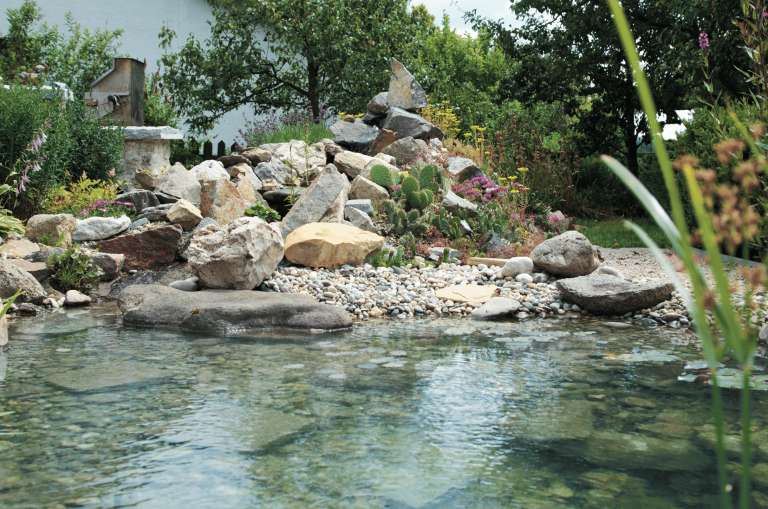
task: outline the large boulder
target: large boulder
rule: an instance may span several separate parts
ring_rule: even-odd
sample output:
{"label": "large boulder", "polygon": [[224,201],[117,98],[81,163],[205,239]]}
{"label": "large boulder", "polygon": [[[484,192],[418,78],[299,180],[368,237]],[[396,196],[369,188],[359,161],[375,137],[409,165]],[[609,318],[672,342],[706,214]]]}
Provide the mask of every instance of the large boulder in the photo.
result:
{"label": "large boulder", "polygon": [[132,203],[135,215],[141,214],[142,210],[148,207],[154,207],[160,205],[160,203],[156,196],[153,192],[145,190],[138,190],[119,195],[115,199],[116,202]]}
{"label": "large boulder", "polygon": [[441,130],[417,114],[409,112],[399,108],[394,107],[390,109],[381,129],[387,129],[398,134],[398,138],[412,137],[416,139],[428,140],[432,137],[443,139],[444,135]]}
{"label": "large boulder", "polygon": [[408,110],[414,110],[428,107],[428,102],[426,94],[414,77],[399,61],[393,60],[391,63],[393,74],[390,81],[389,90],[386,99],[387,105],[391,108],[402,108]]}
{"label": "large boulder", "polygon": [[381,250],[384,244],[384,238],[376,234],[362,230],[356,227],[342,224],[316,223],[311,223],[296,229],[285,238],[285,257],[292,262],[309,267],[322,267],[330,269],[337,269],[344,265],[362,265],[368,257],[377,253]]}
{"label": "large boulder", "polygon": [[382,151],[383,154],[391,156],[395,158],[397,166],[402,166],[406,164],[414,162],[422,154],[413,137],[408,137],[398,140],[385,147]]}
{"label": "large boulder", "polygon": [[200,210],[191,203],[182,199],[177,202],[168,210],[167,215],[168,220],[173,224],[176,224],[180,226],[185,230],[191,230],[197,226],[203,218]]}
{"label": "large boulder", "polygon": [[592,275],[559,280],[556,285],[562,294],[565,301],[577,304],[582,308],[596,314],[622,315],[628,312],[651,307],[670,298],[674,287],[671,282],[659,280],[642,283],[635,283],[607,274],[596,274]]}
{"label": "large boulder", "polygon": [[100,252],[125,255],[124,270],[143,270],[164,267],[173,263],[182,235],[182,229],[178,224],[144,231],[140,233],[124,235],[99,242],[96,247]]}
{"label": "large boulder", "polygon": [[374,114],[381,115],[385,115],[389,112],[388,96],[388,92],[382,92],[378,94],[367,103],[366,107],[368,111]]}
{"label": "large boulder", "polygon": [[231,182],[245,203],[247,207],[252,207],[256,201],[264,201],[260,194],[256,192],[248,179],[243,176],[240,178]]}
{"label": "large boulder", "polygon": [[460,197],[451,191],[447,191],[441,203],[441,207],[444,208],[453,215],[457,214],[459,210],[465,211],[469,217],[475,217],[477,214],[477,206],[467,200]]}
{"label": "large boulder", "polygon": [[272,158],[272,153],[266,150],[256,147],[248,147],[240,151],[240,155],[241,155],[249,160],[252,167],[260,163],[267,162]]}
{"label": "large boulder", "polygon": [[467,158],[459,157],[448,158],[448,172],[457,177],[464,179],[471,179],[475,177],[480,177],[484,176],[483,172],[477,166],[473,161]]}
{"label": "large boulder", "polygon": [[361,154],[349,151],[345,151],[335,156],[334,164],[339,171],[344,173],[349,176],[350,179],[353,179],[359,175],[363,174],[366,166],[374,160],[374,158]]}
{"label": "large boulder", "polygon": [[349,196],[349,200],[364,199],[369,199],[372,205],[378,209],[381,209],[383,200],[388,199],[389,197],[387,190],[383,187],[373,182],[367,178],[360,175],[352,180]]}
{"label": "large boulder", "polygon": [[199,203],[201,186],[194,174],[188,171],[180,163],[176,163],[168,169],[159,178],[155,192],[160,193],[180,199],[185,199],[192,203]]}
{"label": "large boulder", "polygon": [[555,237],[546,240],[534,248],[530,255],[535,265],[549,273],[567,277],[577,277],[592,274],[599,266],[596,249],[583,234],[573,231],[569,231]]}
{"label": "large boulder", "polygon": [[42,304],[46,294],[40,283],[29,273],[13,264],[9,260],[0,259],[0,298],[7,299],[13,296],[19,289],[23,289],[22,293],[17,299],[17,303],[29,302],[38,305]]}
{"label": "large boulder", "polygon": [[318,222],[325,223],[340,223],[344,222],[344,211],[347,205],[349,192],[351,185],[348,179],[345,178],[344,185],[342,189],[339,193],[336,198],[320,219]]}
{"label": "large boulder", "polygon": [[332,125],[329,129],[333,134],[335,143],[350,150],[361,153],[366,153],[369,148],[378,135],[379,129],[375,127],[365,124],[361,119],[356,119],[355,123],[343,121],[340,121]]}
{"label": "large boulder", "polygon": [[55,242],[63,237],[60,247],[70,248],[72,244],[72,237],[78,226],[77,222],[73,215],[69,214],[42,214],[33,216],[27,221],[26,228],[26,237],[33,242],[39,243],[43,240],[43,236],[48,236]]}
{"label": "large boulder", "polygon": [[101,240],[117,235],[128,229],[131,223],[131,219],[125,215],[118,217],[92,217],[81,220],[77,219],[77,228],[72,238],[73,241],[78,242]]}
{"label": "large boulder", "polygon": [[221,228],[210,226],[197,232],[192,238],[186,254],[189,262],[201,282],[210,288],[251,290],[260,284],[273,273],[283,256],[283,239],[276,224],[269,224],[256,217],[238,218]]}
{"label": "large boulder", "polygon": [[[225,166],[220,160],[207,160],[189,170],[189,173],[197,179],[201,186],[205,182],[211,180],[217,180],[221,179],[230,180],[229,174],[226,170]],[[237,160],[242,159],[248,161],[246,158],[240,158]]]}
{"label": "large boulder", "polygon": [[42,282],[54,272],[46,264],[44,261],[34,262],[22,259],[9,259],[10,262],[19,268],[25,271],[35,278],[37,281]]}
{"label": "large boulder", "polygon": [[32,242],[26,238],[19,238],[21,239],[12,240],[8,242],[0,249],[0,253],[14,256],[18,258],[26,258],[32,256],[41,251],[41,246],[34,242]]}
{"label": "large boulder", "polygon": [[209,217],[215,220],[223,226],[243,216],[247,207],[245,202],[235,186],[229,180],[219,179],[220,180],[207,181],[203,183],[200,201],[200,211],[204,217]]}
{"label": "large boulder", "polygon": [[124,289],[117,303],[123,315],[123,323],[133,325],[178,327],[186,330],[205,331],[236,331],[265,328],[317,329],[332,330],[352,327],[352,319],[344,309],[319,303],[313,298],[307,295],[245,291],[209,290],[198,292],[184,292],[167,286],[155,285],[134,285]]}
{"label": "large boulder", "polygon": [[337,210],[340,205],[342,214],[350,186],[348,179],[344,174],[339,173],[334,165],[330,164],[325,169],[312,183],[300,197],[283,219],[281,223],[281,231],[284,239],[296,229],[308,223],[320,222],[329,211]]}

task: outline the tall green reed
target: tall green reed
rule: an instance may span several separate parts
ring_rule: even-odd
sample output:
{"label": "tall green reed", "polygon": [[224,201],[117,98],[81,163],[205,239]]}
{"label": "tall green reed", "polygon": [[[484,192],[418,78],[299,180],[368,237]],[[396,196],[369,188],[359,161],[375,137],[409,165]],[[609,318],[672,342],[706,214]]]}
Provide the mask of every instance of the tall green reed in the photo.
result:
{"label": "tall green reed", "polygon": [[[702,242],[706,250],[714,281],[712,289],[696,263],[690,233],[687,228],[680,192],[670,159],[663,142],[655,105],[627,20],[618,0],[608,0],[619,36],[632,70],[638,94],[650,128],[655,152],[670,196],[671,218],[651,193],[619,162],[607,155],[602,158],[640,201],[666,235],[673,248],[680,258],[691,281],[693,294],[682,284],[676,273],[659,248],[643,230],[633,223],[628,224],[648,246],[672,279],[690,311],[701,341],[705,358],[711,369],[710,384],[712,388],[720,498],[722,508],[731,508],[731,487],[728,483],[724,437],[724,422],[721,392],[717,382],[717,367],[727,352],[743,370],[743,386],[741,394],[741,476],[739,490],[739,508],[748,509],[750,502],[751,428],[751,374],[757,343],[758,330],[754,320],[755,310],[750,308],[753,291],[764,285],[765,277],[761,267],[749,276],[744,308],[735,308],[728,275],[720,253],[720,245],[740,239],[745,243],[756,233],[748,207],[738,207],[736,203],[741,196],[732,188],[714,185],[711,171],[695,171],[696,161],[692,158],[680,158],[675,166],[683,172],[686,186],[690,194],[698,229],[693,237]],[[751,134],[733,115],[745,144],[752,148],[752,159],[740,166],[739,180],[744,188],[752,186],[757,174],[768,167],[754,141],[762,135],[761,129],[754,128]],[[718,147],[723,154],[742,157],[738,143]],[[713,198],[716,194],[723,199],[716,207],[727,216],[713,214],[716,208]]]}

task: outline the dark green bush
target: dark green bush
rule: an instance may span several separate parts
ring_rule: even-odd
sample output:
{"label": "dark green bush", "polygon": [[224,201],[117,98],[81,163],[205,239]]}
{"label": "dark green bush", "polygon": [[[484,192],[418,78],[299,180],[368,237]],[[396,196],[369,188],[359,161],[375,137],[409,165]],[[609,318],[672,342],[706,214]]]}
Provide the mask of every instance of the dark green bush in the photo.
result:
{"label": "dark green bush", "polygon": [[26,186],[26,191],[16,196],[15,192],[8,193],[8,206],[17,217],[26,218],[39,211],[49,193],[58,186],[65,185],[84,174],[92,180],[110,180],[113,167],[118,177],[121,170],[120,161],[124,140],[121,128],[102,128],[98,120],[92,116],[88,106],[78,101],[62,106],[61,102],[46,99],[43,92],[35,88],[13,85],[8,89],[0,88],[0,185],[8,183],[16,189],[23,166],[20,159],[40,129],[44,128],[48,140],[40,147],[43,158],[39,171],[27,173],[30,181]]}

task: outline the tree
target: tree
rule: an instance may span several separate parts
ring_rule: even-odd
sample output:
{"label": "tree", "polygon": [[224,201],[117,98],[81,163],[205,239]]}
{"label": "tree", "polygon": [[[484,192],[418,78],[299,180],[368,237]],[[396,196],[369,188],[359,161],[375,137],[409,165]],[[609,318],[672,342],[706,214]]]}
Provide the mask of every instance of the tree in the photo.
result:
{"label": "tree", "polygon": [[[164,56],[160,61],[165,70],[165,81],[178,112],[186,117],[193,130],[205,133],[221,115],[247,104],[257,113],[279,108],[310,107],[314,117],[319,118],[322,106],[331,106],[348,111],[362,111],[374,93],[386,88],[390,74],[390,58],[402,59],[425,32],[424,26],[434,21],[423,8],[408,12],[408,0],[259,0],[223,1],[209,0],[213,7],[212,35],[201,44],[192,33],[179,52]],[[161,46],[169,49],[177,34],[165,26],[160,34]]]}
{"label": "tree", "polygon": [[[526,103],[562,101],[568,114],[576,116],[580,152],[585,155],[599,152],[622,155],[633,174],[638,175],[638,146],[649,139],[647,123],[640,113],[640,107],[633,84],[631,69],[622,49],[609,12],[603,0],[582,0],[578,2],[563,2],[559,0],[512,0],[512,10],[526,19],[522,28],[508,29],[500,23],[478,18],[473,11],[466,16],[478,26],[484,26],[495,33],[499,44],[509,56],[519,64],[516,73],[500,86],[500,95]],[[622,3],[629,20],[653,90],[659,112],[667,115],[667,123],[675,123],[679,120],[674,110],[695,106],[695,93],[700,90],[700,57],[691,41],[698,41],[698,24],[706,6],[689,8],[689,2],[646,2],[639,0],[627,0]],[[739,91],[739,86],[730,72],[719,72],[722,83],[728,83],[728,90]]]}
{"label": "tree", "polygon": [[40,23],[44,17],[42,11],[33,0],[25,0],[18,9],[7,9],[6,14],[9,24],[8,34],[0,41],[0,76],[6,81],[16,81],[20,71],[31,71],[34,66],[41,62],[46,64],[49,69],[48,80],[66,83],[78,98],[84,98],[92,82],[111,67],[113,58],[119,56],[117,51],[123,30],[112,31],[97,29],[91,33],[89,29],[81,30],[81,25],[76,22],[69,11],[66,15],[66,23],[69,35],[59,33],[57,24],[49,27],[47,23]]}

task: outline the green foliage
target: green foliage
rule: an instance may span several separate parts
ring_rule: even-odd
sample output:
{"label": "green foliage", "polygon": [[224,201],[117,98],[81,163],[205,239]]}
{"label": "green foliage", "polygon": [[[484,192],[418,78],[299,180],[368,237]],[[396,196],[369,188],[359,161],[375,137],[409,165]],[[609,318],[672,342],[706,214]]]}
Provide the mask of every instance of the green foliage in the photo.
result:
{"label": "green foliage", "polygon": [[443,209],[441,209],[439,215],[433,217],[431,223],[434,226],[451,239],[456,240],[460,239],[462,235],[460,224],[461,220],[457,217],[448,217]]}
{"label": "green foliage", "polygon": [[[578,225],[585,226],[585,229],[577,229],[594,245],[607,248],[620,248],[645,247],[645,244],[639,236],[622,221],[616,220],[601,221],[592,219],[577,220]],[[651,218],[639,218],[632,221],[642,228],[658,246],[665,247],[669,244],[663,232]]]}
{"label": "green foliage", "polygon": [[[620,41],[612,27],[612,18],[602,0],[589,0],[575,4],[553,0],[520,0],[513,3],[513,11],[524,20],[522,26],[510,30],[500,23],[475,18],[475,22],[493,32],[507,56],[519,64],[511,80],[501,83],[499,99],[517,99],[526,103],[563,101],[567,115],[575,115],[579,121],[574,127],[579,134],[579,154],[610,153],[627,161],[629,169],[637,176],[638,170],[637,150],[639,138],[649,140],[648,121],[635,115],[640,109],[628,62],[621,53]],[[685,39],[694,42],[698,35],[696,14],[682,20],[678,13],[681,2],[659,3],[632,0],[624,2],[633,30],[644,35],[639,42],[646,70],[653,78],[651,82],[659,110],[666,114],[668,122],[673,123],[678,119],[675,110],[685,109],[692,102],[694,90],[701,90],[701,80],[694,79],[699,57],[692,50],[682,54],[672,45]],[[729,18],[734,11],[724,10],[724,19]],[[557,26],[549,24],[550,19],[558,19]],[[685,75],[682,70],[683,66],[692,71]]]}
{"label": "green foliage", "polygon": [[415,236],[420,237],[427,233],[428,227],[420,215],[418,210],[413,210],[407,212],[396,202],[392,200],[384,200],[382,204],[386,210],[387,216],[387,222],[392,225],[393,230],[399,235],[403,235],[407,232],[411,232]]}
{"label": "green foliage", "polygon": [[[22,235],[25,235],[25,228],[22,222],[12,216],[10,211],[6,209],[0,209],[0,235],[5,236],[11,233]],[[0,197],[12,189],[7,185],[2,185],[0,188]]]}
{"label": "green foliage", "polygon": [[270,223],[280,221],[281,218],[279,214],[265,203],[261,201],[257,200],[253,206],[245,210],[245,214],[249,216],[259,217],[266,222]]}
{"label": "green foliage", "polygon": [[65,235],[63,233],[56,238],[54,238],[53,232],[48,234],[43,234],[41,238],[40,244],[52,247],[59,247],[65,239]]}
{"label": "green foliage", "polygon": [[[372,95],[387,86],[391,71],[386,64],[392,58],[402,59],[409,49],[423,38],[424,27],[432,24],[433,20],[424,9],[408,10],[408,0],[355,0],[344,2],[318,2],[310,5],[289,0],[266,0],[222,1],[210,0],[213,10],[210,37],[201,43],[192,33],[178,52],[167,54],[160,59],[166,70],[165,78],[177,111],[187,119],[195,132],[205,132],[224,114],[244,105],[251,106],[256,114],[273,109],[289,109],[309,104],[314,118],[319,119],[323,100],[331,107],[362,111]],[[159,35],[162,48],[170,49],[177,34],[165,25]]]}
{"label": "green foliage", "polygon": [[114,182],[95,180],[83,176],[69,185],[62,185],[54,188],[48,196],[45,203],[46,211],[53,214],[64,213],[76,213],[87,209],[95,203],[104,202],[114,202],[119,191],[118,184]]}
{"label": "green foliage", "polygon": [[21,156],[28,153],[29,144],[43,127],[48,139],[40,147],[42,159],[39,171],[29,171],[30,184],[25,185],[28,191],[7,199],[11,209],[20,217],[28,217],[45,207],[45,200],[53,191],[85,173],[89,179],[111,181],[113,173],[119,173],[123,146],[123,133],[121,128],[102,129],[97,119],[93,118],[86,104],[75,102],[62,109],[58,101],[49,101],[39,89],[13,85],[8,89],[0,88],[0,184],[5,183],[16,187],[23,167]]}
{"label": "green foliage", "polygon": [[89,93],[91,83],[111,67],[113,57],[117,57],[118,41],[122,34],[122,29],[113,31],[97,29],[92,33],[87,28],[82,30],[69,11],[65,16],[65,22],[69,35],[59,33],[57,25],[50,27],[45,23],[39,24],[43,17],[42,11],[33,0],[25,0],[18,9],[10,9],[6,10],[9,27],[5,40],[5,49],[0,54],[0,73],[6,81],[16,81],[18,72],[29,70],[39,62],[45,63],[49,69],[47,80],[67,83],[77,98],[82,99]]}
{"label": "green foliage", "polygon": [[368,263],[373,267],[402,267],[406,264],[403,260],[404,249],[400,247],[395,254],[390,251],[385,252],[384,249],[371,258]]}
{"label": "green foliage", "polygon": [[401,244],[409,248],[412,257],[417,255],[417,249],[416,240],[414,236],[411,232],[407,232],[400,240]]}
{"label": "green foliage", "polygon": [[75,244],[59,256],[52,255],[46,263],[47,266],[53,270],[52,279],[56,288],[63,292],[71,290],[75,290],[85,293],[98,286],[99,278],[104,272],[98,267],[91,264],[89,256],[82,251],[79,245]]}
{"label": "green foliage", "polygon": [[2,310],[0,310],[0,318],[6,315],[8,311],[18,297],[22,295],[23,291],[23,288],[20,288],[15,294],[6,300]]}

